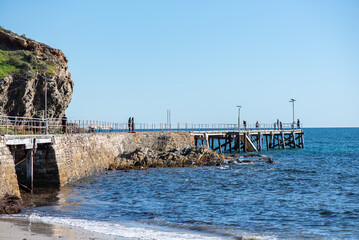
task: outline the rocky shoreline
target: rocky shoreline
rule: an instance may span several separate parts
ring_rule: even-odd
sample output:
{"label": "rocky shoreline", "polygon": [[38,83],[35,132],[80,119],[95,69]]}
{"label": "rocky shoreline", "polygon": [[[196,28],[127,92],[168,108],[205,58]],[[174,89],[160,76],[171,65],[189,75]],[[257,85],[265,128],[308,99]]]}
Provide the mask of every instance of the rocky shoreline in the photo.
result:
{"label": "rocky shoreline", "polygon": [[218,153],[205,146],[201,146],[197,147],[192,146],[190,147],[180,148],[176,148],[166,151],[156,151],[149,148],[143,148],[145,147],[138,148],[134,151],[121,154],[110,165],[110,169],[122,170],[137,169],[159,168],[170,167],[189,167],[212,166],[217,166],[222,164],[225,158],[225,154]]}
{"label": "rocky shoreline", "polygon": [[249,163],[262,162],[270,164],[276,163],[271,158],[258,154],[246,154],[242,156],[237,154],[225,155],[225,154],[216,152],[205,146],[189,146],[191,147],[176,148],[166,151],[158,151],[144,147],[138,148],[133,151],[120,154],[110,165],[109,170],[123,170],[142,169],[155,168],[178,167],[191,167],[214,166],[218,166],[224,164],[231,164],[235,163],[239,164],[244,163]]}

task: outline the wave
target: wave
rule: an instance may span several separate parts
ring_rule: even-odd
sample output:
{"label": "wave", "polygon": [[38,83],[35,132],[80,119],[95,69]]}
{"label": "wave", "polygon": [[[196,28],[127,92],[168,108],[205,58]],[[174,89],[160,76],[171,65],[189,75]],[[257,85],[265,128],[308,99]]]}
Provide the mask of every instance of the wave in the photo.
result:
{"label": "wave", "polygon": [[287,172],[298,173],[302,173],[307,174],[305,173],[312,174],[316,174],[317,172],[313,170],[303,170],[291,168],[287,169],[285,169],[281,171]]}
{"label": "wave", "polygon": [[148,225],[142,223],[132,222],[127,222],[119,223],[95,221],[62,217],[42,216],[33,213],[33,214],[25,216],[26,215],[20,215],[12,218],[23,218],[23,217],[32,222],[39,222],[49,224],[53,224],[62,225],[68,227],[72,227],[94,232],[96,233],[108,235],[123,239],[151,239],[165,240],[169,239],[180,240],[190,239],[207,240],[229,239],[228,237],[224,237],[203,233],[199,233],[194,231],[175,229],[165,227]]}
{"label": "wave", "polygon": [[120,239],[163,240],[186,240],[190,239],[203,240],[228,240],[232,239],[243,240],[277,240],[277,238],[273,236],[256,236],[243,232],[239,234],[229,228],[227,230],[223,229],[222,230],[209,228],[203,225],[195,226],[179,224],[180,225],[172,224],[168,225],[164,224],[155,225],[138,222],[123,222],[119,223],[79,219],[64,217],[42,216],[36,213],[29,214],[31,215],[24,214],[8,215],[4,215],[0,217],[6,219],[22,219],[34,223],[41,223],[53,225],[60,225],[67,227],[78,229],[81,229],[99,234],[107,235],[116,239]]}

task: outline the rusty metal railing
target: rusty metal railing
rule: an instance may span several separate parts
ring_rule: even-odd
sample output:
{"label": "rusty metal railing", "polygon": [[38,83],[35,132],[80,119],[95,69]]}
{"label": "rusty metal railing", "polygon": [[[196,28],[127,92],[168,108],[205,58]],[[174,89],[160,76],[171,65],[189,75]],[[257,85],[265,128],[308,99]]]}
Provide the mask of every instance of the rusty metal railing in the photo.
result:
{"label": "rusty metal railing", "polygon": [[[182,123],[134,123],[133,128],[127,123],[119,123],[106,121],[92,120],[82,120],[62,119],[50,118],[48,119],[40,118],[18,117],[12,116],[0,116],[0,135],[9,135],[56,134],[66,134],[89,133],[104,133],[115,132],[119,133],[130,132],[160,132],[169,131],[184,132],[207,131],[238,131],[238,124],[204,124]],[[255,130],[278,129],[287,129],[300,128],[301,126],[289,123],[282,123],[281,125],[273,124],[251,124],[244,126],[241,125],[241,130]]]}

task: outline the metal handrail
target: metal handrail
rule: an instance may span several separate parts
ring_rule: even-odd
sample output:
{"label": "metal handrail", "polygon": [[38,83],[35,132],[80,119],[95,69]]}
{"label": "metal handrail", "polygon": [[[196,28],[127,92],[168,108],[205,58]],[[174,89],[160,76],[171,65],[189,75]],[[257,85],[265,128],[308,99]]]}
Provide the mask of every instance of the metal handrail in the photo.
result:
{"label": "metal handrail", "polygon": [[[94,133],[115,132],[120,133],[133,131],[129,128],[128,123],[123,123],[94,120],[80,120],[52,118],[45,119],[43,118],[18,117],[14,116],[0,116],[0,135],[9,134],[66,134],[89,133]],[[134,130],[137,132],[176,132],[215,131],[238,131],[238,124],[227,124],[223,123],[213,124],[176,123],[175,123],[134,123]],[[259,130],[280,129],[274,124],[248,124],[245,128],[241,125],[241,131],[246,130]],[[301,126],[294,125],[290,123],[281,123],[281,129],[286,129],[301,128]]]}

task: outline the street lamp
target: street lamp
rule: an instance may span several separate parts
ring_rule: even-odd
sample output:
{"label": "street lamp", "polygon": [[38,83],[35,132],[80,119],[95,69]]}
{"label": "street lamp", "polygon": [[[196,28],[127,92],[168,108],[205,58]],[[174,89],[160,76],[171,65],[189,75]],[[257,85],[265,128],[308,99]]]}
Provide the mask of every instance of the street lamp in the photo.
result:
{"label": "street lamp", "polygon": [[167,111],[167,129],[171,129],[171,113],[169,108]]}
{"label": "street lamp", "polygon": [[241,106],[237,105],[238,109],[238,132],[240,132],[240,112]]}
{"label": "street lamp", "polygon": [[295,121],[294,118],[295,120],[294,115],[294,102],[297,100],[294,99],[292,99],[288,102],[292,102],[293,118],[293,122],[292,123],[294,128]]}
{"label": "street lamp", "polygon": [[47,121],[47,84],[48,80],[50,82],[54,82],[54,80],[53,79],[49,79],[45,76],[44,75],[45,83],[45,111],[44,115],[45,121],[45,134],[47,134],[47,130],[48,126]]}
{"label": "street lamp", "polygon": [[240,153],[240,112],[241,106],[237,105],[236,107],[238,108],[238,150]]}

